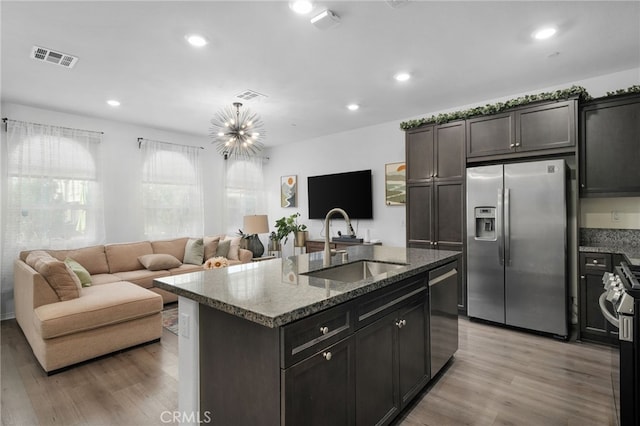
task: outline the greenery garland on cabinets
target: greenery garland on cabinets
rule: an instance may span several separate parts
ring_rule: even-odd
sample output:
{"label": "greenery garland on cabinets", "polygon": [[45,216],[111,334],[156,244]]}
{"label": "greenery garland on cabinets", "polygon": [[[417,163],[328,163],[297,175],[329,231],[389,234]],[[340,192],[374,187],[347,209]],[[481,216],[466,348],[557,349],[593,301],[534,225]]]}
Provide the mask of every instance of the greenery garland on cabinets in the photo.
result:
{"label": "greenery garland on cabinets", "polygon": [[633,85],[626,89],[619,89],[615,91],[609,92],[606,93],[606,96],[610,96],[635,93],[640,93],[640,85]]}
{"label": "greenery garland on cabinets", "polygon": [[491,115],[515,107],[529,104],[534,102],[543,101],[554,101],[565,100],[572,97],[578,97],[583,101],[589,101],[591,97],[583,86],[573,86],[567,89],[541,93],[532,95],[527,95],[503,102],[481,106],[465,110],[439,114],[435,116],[401,122],[399,127],[403,130],[407,130],[430,124],[440,124],[463,119],[484,115]]}

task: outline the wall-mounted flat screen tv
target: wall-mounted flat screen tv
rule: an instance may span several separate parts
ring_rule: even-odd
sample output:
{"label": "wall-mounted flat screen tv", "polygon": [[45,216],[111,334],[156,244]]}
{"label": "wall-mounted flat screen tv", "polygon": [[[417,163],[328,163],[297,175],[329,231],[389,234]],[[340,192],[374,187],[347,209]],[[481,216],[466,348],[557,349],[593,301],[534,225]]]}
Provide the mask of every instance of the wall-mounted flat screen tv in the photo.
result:
{"label": "wall-mounted flat screen tv", "polygon": [[[372,174],[370,170],[357,171],[308,177],[308,191],[309,219],[324,219],[329,210],[338,207],[346,211],[351,219],[373,219],[372,198]],[[338,215],[334,217],[342,217]]]}

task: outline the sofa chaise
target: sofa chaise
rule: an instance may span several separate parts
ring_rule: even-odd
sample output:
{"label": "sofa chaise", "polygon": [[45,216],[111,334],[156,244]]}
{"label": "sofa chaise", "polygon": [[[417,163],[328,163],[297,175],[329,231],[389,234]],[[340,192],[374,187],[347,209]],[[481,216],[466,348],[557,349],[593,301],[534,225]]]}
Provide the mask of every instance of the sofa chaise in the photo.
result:
{"label": "sofa chaise", "polygon": [[252,252],[239,247],[240,238],[219,237],[192,238],[99,245],[69,250],[39,250],[23,251],[14,263],[14,292],[16,319],[42,368],[49,374],[77,363],[141,344],[159,340],[162,333],[162,305],[177,300],[175,295],[154,287],[152,282],[156,278],[202,270],[205,260],[218,256],[227,257],[229,265],[251,262]]}

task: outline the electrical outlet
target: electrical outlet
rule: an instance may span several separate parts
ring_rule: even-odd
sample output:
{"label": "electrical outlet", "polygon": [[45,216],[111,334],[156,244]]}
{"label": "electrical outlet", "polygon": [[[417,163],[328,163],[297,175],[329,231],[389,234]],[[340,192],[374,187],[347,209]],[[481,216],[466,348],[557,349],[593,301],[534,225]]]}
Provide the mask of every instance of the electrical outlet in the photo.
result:
{"label": "electrical outlet", "polygon": [[611,211],[611,221],[614,222],[619,222],[620,220],[620,213],[621,212],[613,210],[615,211]]}
{"label": "electrical outlet", "polygon": [[179,322],[179,329],[180,335],[186,338],[189,338],[190,330],[190,315],[185,313],[181,313],[180,315]]}

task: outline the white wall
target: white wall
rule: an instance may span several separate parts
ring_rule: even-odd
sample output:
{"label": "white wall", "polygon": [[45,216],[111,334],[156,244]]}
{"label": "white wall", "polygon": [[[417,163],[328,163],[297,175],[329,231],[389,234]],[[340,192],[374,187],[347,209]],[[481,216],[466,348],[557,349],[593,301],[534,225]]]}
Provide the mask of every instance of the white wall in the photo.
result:
{"label": "white wall", "polygon": [[[297,212],[301,213],[302,222],[310,226],[310,238],[321,238],[324,234],[322,220],[308,220],[308,204],[306,181],[308,176],[365,169],[373,169],[373,220],[360,220],[353,224],[358,236],[363,238],[366,228],[371,229],[371,239],[380,239],[385,245],[404,246],[406,241],[405,206],[385,206],[384,201],[384,163],[404,161],[404,132],[398,127],[401,121],[465,109],[479,105],[489,104],[515,98],[523,95],[568,88],[573,85],[584,86],[593,97],[605,96],[606,92],[626,88],[640,83],[640,68],[617,73],[530,91],[488,100],[474,104],[463,105],[444,110],[427,112],[417,116],[318,138],[302,141],[298,143],[273,147],[267,152],[270,159],[265,168],[265,179],[269,205],[268,212],[271,227],[278,218]],[[298,178],[298,208],[281,208],[279,193],[280,176],[296,174]],[[344,231],[344,221],[334,219],[330,235],[335,236],[338,230]],[[639,215],[640,209],[637,203],[629,207]],[[620,212],[627,212],[627,207],[618,206]],[[293,247],[287,247],[284,252],[292,253]],[[591,207],[583,202],[582,206],[588,211]],[[366,113],[366,107],[356,113]]]}
{"label": "white wall", "polygon": [[[269,222],[273,225],[276,219],[298,212],[302,213],[300,223],[305,223],[309,228],[311,238],[323,238],[324,220],[308,220],[307,177],[317,175],[367,169],[372,169],[373,213],[374,220],[354,220],[352,224],[358,236],[363,238],[366,229],[370,229],[371,239],[379,239],[386,245],[405,246],[405,208],[401,206],[385,206],[384,163],[403,162],[405,158],[404,145],[404,133],[400,131],[397,121],[336,134],[299,143],[276,147],[269,150],[269,160],[265,167],[265,183],[267,192]],[[280,176],[297,174],[298,182],[298,207],[280,208]],[[331,235],[336,236],[338,231],[345,231],[344,220],[332,220]],[[288,248],[290,254],[292,249]]]}
{"label": "white wall", "polygon": [[140,196],[141,153],[136,140],[140,137],[179,144],[205,147],[203,154],[205,164],[204,201],[205,218],[204,233],[208,235],[223,232],[219,229],[221,218],[222,189],[220,185],[224,161],[207,138],[171,132],[119,122],[65,113],[11,103],[2,103],[2,117],[17,120],[104,132],[102,141],[105,214],[105,225],[106,243],[137,241],[144,239],[142,211]]}
{"label": "white wall", "polygon": [[618,198],[586,198],[581,200],[581,218],[580,222],[582,227],[589,228],[622,229],[640,229],[640,197],[623,197]]}

